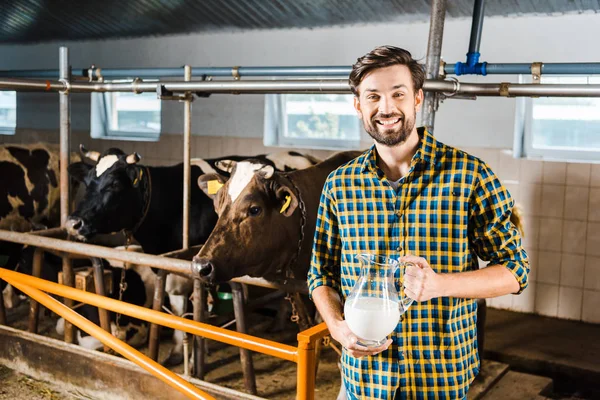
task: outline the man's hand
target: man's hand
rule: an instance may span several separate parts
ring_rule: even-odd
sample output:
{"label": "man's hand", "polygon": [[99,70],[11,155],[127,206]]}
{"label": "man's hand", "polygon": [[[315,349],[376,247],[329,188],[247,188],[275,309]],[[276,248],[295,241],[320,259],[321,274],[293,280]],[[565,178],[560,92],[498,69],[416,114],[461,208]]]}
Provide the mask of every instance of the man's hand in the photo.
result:
{"label": "man's hand", "polygon": [[415,264],[406,266],[404,280],[405,294],[412,299],[419,302],[429,300],[433,298],[444,296],[444,274],[438,274],[431,268],[426,259],[410,255],[400,257],[400,262],[405,262]]}
{"label": "man's hand", "polygon": [[377,354],[387,349],[393,341],[389,338],[384,344],[378,347],[370,348],[357,344],[357,341],[360,340],[349,328],[345,320],[341,320],[328,326],[331,336],[345,348],[351,356],[358,358]]}

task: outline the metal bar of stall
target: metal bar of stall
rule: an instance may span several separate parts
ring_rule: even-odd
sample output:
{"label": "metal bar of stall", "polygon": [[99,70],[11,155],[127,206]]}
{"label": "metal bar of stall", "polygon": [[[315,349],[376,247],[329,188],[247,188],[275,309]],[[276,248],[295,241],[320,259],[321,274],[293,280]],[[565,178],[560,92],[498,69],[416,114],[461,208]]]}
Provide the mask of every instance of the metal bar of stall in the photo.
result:
{"label": "metal bar of stall", "polygon": [[[69,89],[71,78],[70,74],[69,55],[68,48],[64,47],[60,47],[59,52],[59,81],[65,86],[63,90],[59,92],[60,133],[60,216],[61,226],[64,226],[69,214],[70,194],[68,167],[70,163],[70,145],[71,123],[71,102]],[[74,275],[70,258],[62,258],[63,284],[72,287],[74,286]],[[70,343],[74,343],[75,337],[75,331],[73,325],[65,320],[65,328],[64,332],[65,342]],[[65,305],[71,309],[75,305],[71,299],[65,299]]]}
{"label": "metal bar of stall", "polygon": [[[95,289],[95,293],[102,296],[106,296],[106,291],[104,277],[104,266],[101,259],[94,257],[91,258],[93,268],[93,272]],[[98,308],[98,311],[100,323],[101,328],[107,332],[111,332],[109,312],[105,309]],[[104,350],[107,351],[109,350],[107,345],[105,343]],[[125,274],[125,269],[120,271],[121,274]]]}
{"label": "metal bar of stall", "polygon": [[[29,303],[29,312],[28,331],[32,333],[38,333],[39,309],[39,304],[36,300],[31,299]],[[41,276],[43,265],[42,265],[44,257],[44,250],[38,247],[35,250],[33,255],[32,276],[40,278]]]}
{"label": "metal bar of stall", "polygon": [[[191,118],[193,97],[191,92],[185,92],[184,109],[184,125],[183,162],[184,166],[183,183],[183,228],[182,249],[184,250],[189,247],[189,227],[190,205],[191,195],[190,197],[191,174],[190,158],[191,146]],[[191,67],[188,65],[184,65],[184,81],[188,82],[191,81],[192,76]]]}
{"label": "metal bar of stall", "polygon": [[5,269],[0,269],[0,278],[18,284],[31,286],[51,294],[68,298],[125,315],[190,333],[231,345],[273,356],[297,363],[297,348],[291,346],[213,326],[160,312],[76,289],[67,287],[59,284]]}
{"label": "metal bar of stall", "polygon": [[179,391],[191,398],[198,399],[214,400],[214,398],[199,389],[176,374],[150,359],[132,347],[112,336],[112,335],[83,317],[47,294],[16,279],[4,278],[11,282],[17,288],[65,319],[65,322],[69,321],[101,341],[104,345],[109,347]]}
{"label": "metal bar of stall", "polygon": [[[443,36],[444,25],[446,10],[446,0],[434,0],[432,4],[429,35],[425,68],[426,79],[431,80],[436,80],[439,76],[439,69]],[[438,93],[427,91],[423,101],[421,123],[431,132],[433,132],[434,121],[438,103]]]}
{"label": "metal bar of stall", "polygon": [[122,250],[118,250],[101,246],[78,242],[69,241],[33,235],[31,234],[0,230],[0,240],[4,240],[16,243],[31,245],[48,249],[63,251],[65,252],[107,259],[113,259],[125,262],[141,265],[145,265],[165,270],[186,276],[191,276],[191,262],[177,259],[167,258],[159,256]]}

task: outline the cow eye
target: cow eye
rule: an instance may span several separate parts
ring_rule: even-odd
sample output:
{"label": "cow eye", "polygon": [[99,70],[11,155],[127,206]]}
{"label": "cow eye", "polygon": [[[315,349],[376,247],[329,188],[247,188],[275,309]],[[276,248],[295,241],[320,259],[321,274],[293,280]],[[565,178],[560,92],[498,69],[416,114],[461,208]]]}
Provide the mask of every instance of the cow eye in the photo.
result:
{"label": "cow eye", "polygon": [[256,206],[251,206],[248,211],[249,216],[257,216],[261,213],[262,209],[260,207]]}

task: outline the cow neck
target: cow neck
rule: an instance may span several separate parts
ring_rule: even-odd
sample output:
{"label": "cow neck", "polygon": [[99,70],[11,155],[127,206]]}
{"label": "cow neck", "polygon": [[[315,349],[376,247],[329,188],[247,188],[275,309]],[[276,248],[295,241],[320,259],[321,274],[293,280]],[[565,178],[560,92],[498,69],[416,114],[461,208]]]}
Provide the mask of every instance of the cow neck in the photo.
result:
{"label": "cow neck", "polygon": [[299,258],[301,251],[305,235],[304,229],[307,221],[306,212],[306,207],[301,195],[300,191],[298,187],[292,179],[289,174],[285,174],[285,176],[291,184],[296,194],[298,200],[298,204],[301,212],[300,235],[299,240],[297,244],[297,250],[293,255],[289,262],[285,267],[285,271],[280,270],[282,269],[277,270],[277,274],[285,273],[285,280],[295,278],[293,270],[294,265],[296,264]]}
{"label": "cow neck", "polygon": [[149,169],[147,166],[140,166],[145,173],[145,177],[142,177],[140,185],[143,191],[143,196],[144,210],[141,218],[131,230],[125,230],[125,234],[129,242],[145,220],[149,211],[151,202],[152,186],[152,181]]}

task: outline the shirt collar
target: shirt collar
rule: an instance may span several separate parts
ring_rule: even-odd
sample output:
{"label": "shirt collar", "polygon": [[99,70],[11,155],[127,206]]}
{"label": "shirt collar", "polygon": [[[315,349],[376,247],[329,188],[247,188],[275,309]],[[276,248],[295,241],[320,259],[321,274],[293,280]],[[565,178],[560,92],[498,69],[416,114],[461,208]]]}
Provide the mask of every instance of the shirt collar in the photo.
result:
{"label": "shirt collar", "polygon": [[[417,131],[420,138],[419,146],[413,158],[411,163],[420,162],[429,163],[435,160],[435,157],[437,145],[437,140],[423,127],[418,127]],[[377,154],[375,146],[374,144],[365,155],[362,165],[362,171],[364,172],[371,171],[381,177],[383,176],[383,172],[377,167]]]}

